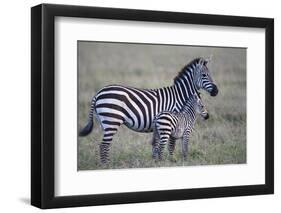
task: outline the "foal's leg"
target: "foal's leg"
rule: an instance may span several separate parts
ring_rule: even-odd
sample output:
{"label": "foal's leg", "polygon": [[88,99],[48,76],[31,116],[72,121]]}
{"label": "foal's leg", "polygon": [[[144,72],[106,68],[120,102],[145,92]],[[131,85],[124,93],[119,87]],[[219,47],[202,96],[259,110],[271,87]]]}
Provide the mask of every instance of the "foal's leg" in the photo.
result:
{"label": "foal's leg", "polygon": [[155,159],[157,158],[159,151],[159,137],[156,129],[153,133],[152,144],[152,158]]}
{"label": "foal's leg", "polygon": [[185,133],[184,131],[182,142],[182,153],[184,160],[186,160],[188,152],[188,144],[190,135],[190,131],[186,131]]}
{"label": "foal's leg", "polygon": [[162,132],[161,134],[160,132],[160,136],[159,151],[159,160],[162,160],[163,158],[163,151],[170,138],[171,133],[169,132]]}
{"label": "foal's leg", "polygon": [[175,145],[176,139],[174,137],[170,137],[169,146],[168,144],[169,157],[170,161],[175,162],[176,162],[176,160],[174,156]]}

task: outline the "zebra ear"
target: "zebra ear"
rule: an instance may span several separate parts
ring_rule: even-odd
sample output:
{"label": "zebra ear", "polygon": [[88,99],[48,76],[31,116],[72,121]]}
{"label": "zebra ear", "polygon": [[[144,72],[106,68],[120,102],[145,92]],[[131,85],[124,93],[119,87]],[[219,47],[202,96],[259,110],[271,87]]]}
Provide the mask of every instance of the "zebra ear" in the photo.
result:
{"label": "zebra ear", "polygon": [[208,57],[207,59],[205,59],[204,63],[205,67],[210,61]]}
{"label": "zebra ear", "polygon": [[205,58],[204,63],[204,65],[207,65],[212,59],[212,55],[208,56],[210,57]]}
{"label": "zebra ear", "polygon": [[205,61],[205,59],[204,58],[200,58],[198,63],[201,65],[203,65]]}
{"label": "zebra ear", "polygon": [[204,58],[200,58],[198,62],[198,63],[200,66],[201,69],[204,64],[205,63],[205,59]]}

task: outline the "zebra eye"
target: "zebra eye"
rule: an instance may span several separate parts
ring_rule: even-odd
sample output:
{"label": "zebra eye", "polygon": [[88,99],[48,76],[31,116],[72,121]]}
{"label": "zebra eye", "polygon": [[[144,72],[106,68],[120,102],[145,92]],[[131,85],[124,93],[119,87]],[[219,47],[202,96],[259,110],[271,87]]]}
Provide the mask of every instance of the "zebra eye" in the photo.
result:
{"label": "zebra eye", "polygon": [[203,78],[204,77],[208,76],[206,74],[202,74]]}

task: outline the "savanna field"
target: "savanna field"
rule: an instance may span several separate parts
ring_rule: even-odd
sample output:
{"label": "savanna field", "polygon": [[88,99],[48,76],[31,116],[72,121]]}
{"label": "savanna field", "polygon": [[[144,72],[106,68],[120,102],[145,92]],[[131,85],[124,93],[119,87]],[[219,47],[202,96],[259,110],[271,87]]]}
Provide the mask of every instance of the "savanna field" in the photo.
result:
{"label": "savanna field", "polygon": [[237,164],[246,163],[246,49],[240,48],[217,48],[205,47],[125,44],[116,43],[78,42],[78,128],[81,129],[87,122],[91,98],[103,87],[110,84],[117,84],[142,88],[158,88],[172,85],[174,78],[183,67],[195,58],[213,56],[208,66],[214,81],[218,87],[220,93],[215,97],[211,97],[205,90],[200,90],[202,99],[209,112],[210,118],[204,121],[198,116],[189,144],[188,158],[184,161],[181,156],[181,141],[177,140],[175,154],[177,162],[170,162],[167,157],[169,152],[165,149],[165,156],[163,161],[156,161],[152,159],[151,144],[152,133],[139,133],[131,130],[123,125],[114,137],[110,151],[110,163],[106,166],[100,164],[99,157],[99,145],[103,135],[99,123],[95,118],[93,131],[87,137],[78,137],[78,170],[135,168],[185,166],[231,164]]}

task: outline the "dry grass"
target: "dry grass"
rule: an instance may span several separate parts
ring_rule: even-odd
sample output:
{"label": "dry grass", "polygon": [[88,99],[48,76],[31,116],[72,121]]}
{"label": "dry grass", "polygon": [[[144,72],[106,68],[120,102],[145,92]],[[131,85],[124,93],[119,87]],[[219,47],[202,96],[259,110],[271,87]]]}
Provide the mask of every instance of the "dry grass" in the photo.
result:
{"label": "dry grass", "polygon": [[[180,154],[180,141],[177,142],[175,157],[179,160],[175,163],[165,160],[161,162],[155,162],[151,157],[151,147],[149,143],[152,135],[148,133],[137,133],[123,126],[115,136],[111,147],[110,156],[111,162],[106,168],[142,168],[146,167],[200,165],[231,164],[246,163],[246,50],[235,48],[221,48],[178,46],[148,45],[84,42],[79,42],[78,48],[79,98],[78,106],[79,112],[79,129],[86,124],[91,97],[104,86],[110,84],[118,84],[144,88],[157,88],[171,85],[173,79],[185,64],[196,57],[212,55],[212,61],[209,65],[213,77],[219,89],[219,96],[213,97],[202,91],[202,98],[210,114],[210,119],[206,121],[198,119],[190,142],[188,159],[184,162]],[[88,137],[78,137],[78,170],[88,170],[105,168],[99,163],[99,144],[102,138],[102,133],[99,123],[95,119],[93,131]]]}

